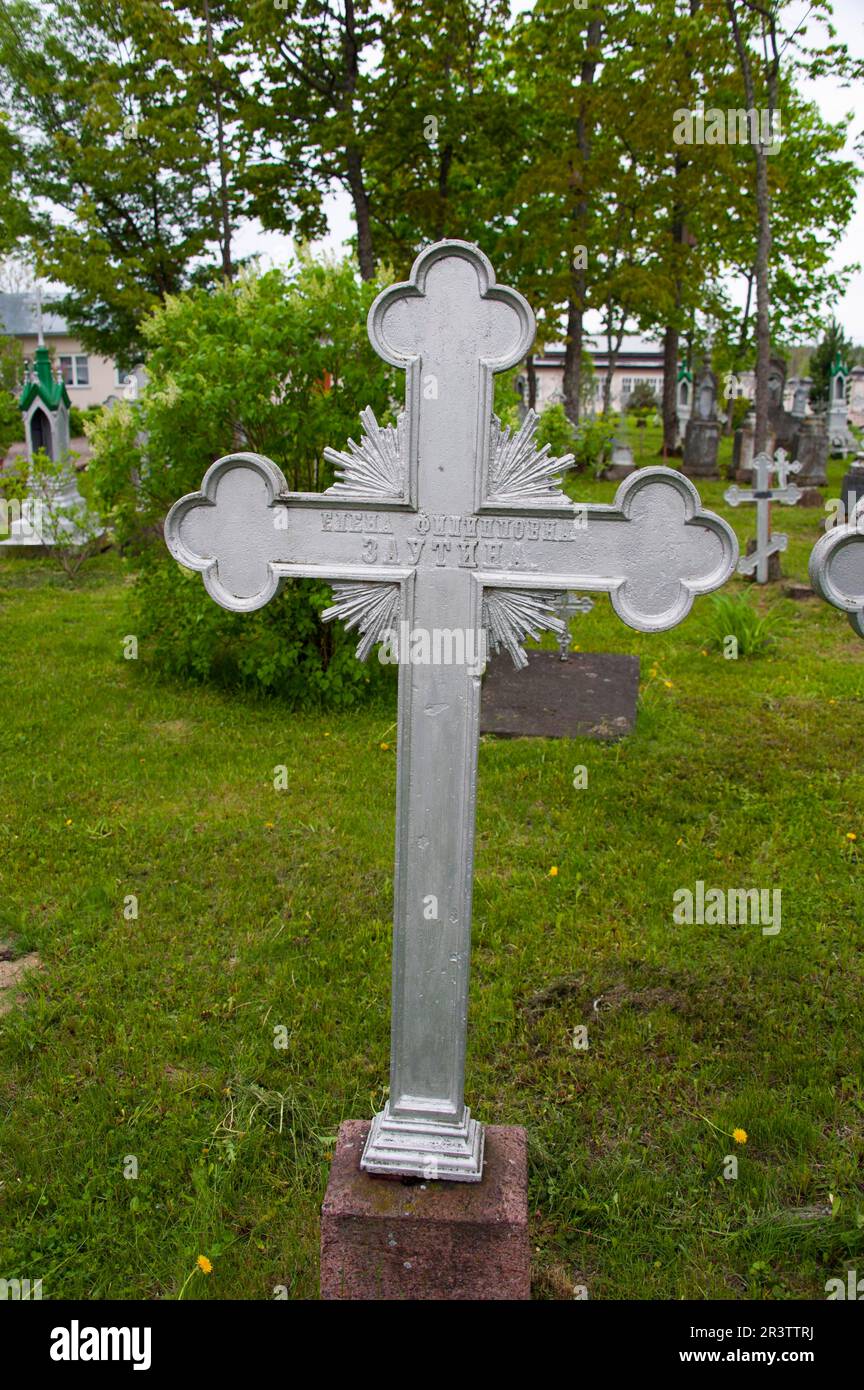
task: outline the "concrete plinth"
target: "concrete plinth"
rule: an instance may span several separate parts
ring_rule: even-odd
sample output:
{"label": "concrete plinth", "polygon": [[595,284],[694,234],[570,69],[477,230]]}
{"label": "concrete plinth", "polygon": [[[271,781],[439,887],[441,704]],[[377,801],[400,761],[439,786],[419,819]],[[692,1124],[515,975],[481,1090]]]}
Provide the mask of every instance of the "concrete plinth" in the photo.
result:
{"label": "concrete plinth", "polygon": [[479,1183],[408,1180],[372,1176],[358,1167],[370,1122],[350,1121],[341,1124],[321,1216],[321,1299],[330,1300],[528,1300],[530,1296],[530,1250],[527,1219],[527,1167],[525,1130],[519,1127],[487,1126],[483,1178]]}

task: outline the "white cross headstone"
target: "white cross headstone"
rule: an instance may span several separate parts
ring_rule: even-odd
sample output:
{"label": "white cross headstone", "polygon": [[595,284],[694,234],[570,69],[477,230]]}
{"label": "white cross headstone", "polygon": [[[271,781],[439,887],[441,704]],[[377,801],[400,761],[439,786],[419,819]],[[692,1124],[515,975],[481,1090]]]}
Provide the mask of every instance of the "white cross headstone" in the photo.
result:
{"label": "white cross headstone", "polygon": [[569,618],[576,613],[583,614],[592,611],[594,604],[593,600],[586,596],[582,596],[567,592],[557,606],[556,610],[561,620],[562,630],[559,634],[559,656],[562,661],[566,661],[569,655],[571,636],[569,626]]}
{"label": "white cross headstone", "polygon": [[864,638],[864,498],[855,505],[848,524],[833,527],[816,542],[810,558],[809,573],[814,590],[827,602],[847,613],[853,630]]}
{"label": "white cross headstone", "polygon": [[[787,535],[779,533],[772,535],[770,530],[771,502],[778,502],[794,505],[803,494],[797,485],[788,481],[788,475],[799,471],[801,464],[788,462],[786,452],[778,449],[773,460],[767,453],[758,454],[752,463],[753,477],[753,490],[743,490],[734,484],[725,491],[724,497],[728,504],[735,507],[742,503],[755,502],[757,509],[757,541],[755,550],[739,560],[738,569],[741,574],[754,574],[759,584],[767,583],[769,576],[769,562],[771,555],[785,551],[788,543]],[[779,485],[772,488],[772,474],[776,471]]]}
{"label": "white cross headstone", "polygon": [[409,281],[384,289],[369,311],[368,332],[377,353],[406,372],[406,409],[394,427],[380,429],[370,412],[364,412],[364,437],[343,453],[331,453],[339,480],[322,495],[289,492],[279,468],[254,453],[229,455],[209,467],[200,491],[177,502],[166,520],[167,543],[178,562],[201,572],[211,597],[232,611],[252,611],[270,600],[284,579],[311,578],[332,580],[337,603],[328,612],[360,630],[359,657],[396,629],[411,634],[410,651],[400,642],[391,1076],[388,1102],[373,1121],[361,1162],[368,1172],[476,1181],[483,1175],[483,1129],[463,1104],[481,672],[463,656],[482,633],[524,665],[523,639],[557,623],[550,611],[557,596],[568,588],[608,592],[617,615],[634,628],[651,632],[676,625],[689,612],[694,596],[718,588],[734,570],[738,543],[725,521],[700,511],[698,494],[687,478],[667,468],[643,469],[623,482],[612,505],[577,506],[560,490],[560,464],[533,443],[533,417],[512,438],[492,415],[493,375],[523,361],[534,339],[534,316],[521,294],[498,286],[489,260],[472,244],[451,240],[428,247],[415,261]]}

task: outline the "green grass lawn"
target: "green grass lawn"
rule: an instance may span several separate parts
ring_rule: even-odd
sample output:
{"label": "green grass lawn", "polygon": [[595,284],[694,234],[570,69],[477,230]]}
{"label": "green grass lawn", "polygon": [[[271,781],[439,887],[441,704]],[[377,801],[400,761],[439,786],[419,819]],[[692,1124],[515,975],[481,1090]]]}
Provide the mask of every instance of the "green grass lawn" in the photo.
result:
{"label": "green grass lawn", "polygon": [[[41,561],[0,560],[2,939],[42,958],[0,1026],[0,1277],[42,1278],[44,1298],[176,1298],[202,1253],[214,1266],[189,1280],[184,1298],[316,1297],[319,1211],[338,1122],[381,1108],[388,1072],[395,713],[388,705],[340,716],[291,713],[284,705],[160,682],[123,654],[128,580],[114,556],[104,556],[71,589]],[[840,613],[813,599],[793,604],[774,586],[758,595],[785,618],[774,654],[745,662],[703,652],[709,598],[674,632],[649,637],[625,629],[604,597],[572,626],[581,649],[635,652],[643,661],[637,731],[620,744],[483,740],[480,757],[473,966],[466,1099],[481,1120],[527,1126],[536,1298],[566,1298],[582,1283],[593,1298],[825,1298],[824,1284],[864,1256],[861,895],[864,831],[864,648]],[[684,926],[673,922],[673,892],[702,880],[709,886],[782,888],[782,931],[765,937],[757,926]],[[802,579],[823,513],[778,507],[775,525],[791,535],[783,570]],[[752,508],[725,509],[717,482],[700,490],[746,540],[756,528]],[[615,486],[575,480],[575,495],[608,501]],[[288,765],[288,790],[274,790],[274,767]],[[738,1180],[723,1178],[725,1155],[737,1154]],[[572,1046],[577,1026],[588,1025],[587,1051]],[[587,788],[573,788],[575,765],[588,767]]]}

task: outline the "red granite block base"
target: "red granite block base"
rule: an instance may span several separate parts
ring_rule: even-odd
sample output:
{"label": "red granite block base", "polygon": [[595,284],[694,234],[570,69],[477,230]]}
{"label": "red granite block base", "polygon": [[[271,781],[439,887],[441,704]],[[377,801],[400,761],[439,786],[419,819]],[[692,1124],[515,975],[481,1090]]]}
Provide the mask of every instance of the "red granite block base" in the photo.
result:
{"label": "red granite block base", "polygon": [[321,1299],[329,1300],[526,1300],[530,1298],[530,1251],[527,1217],[527,1166],[525,1130],[520,1127],[490,1126],[486,1127],[484,1173],[480,1183],[396,1179],[370,1175],[360,1170],[360,1160],[370,1123],[350,1120],[341,1125],[321,1215]]}

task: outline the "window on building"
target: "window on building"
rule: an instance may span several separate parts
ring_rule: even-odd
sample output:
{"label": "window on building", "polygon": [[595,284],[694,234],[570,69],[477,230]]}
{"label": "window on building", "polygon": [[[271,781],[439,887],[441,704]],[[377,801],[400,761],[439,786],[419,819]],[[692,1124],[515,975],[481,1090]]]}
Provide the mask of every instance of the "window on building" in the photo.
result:
{"label": "window on building", "polygon": [[632,393],[633,385],[633,378],[623,378],[621,386],[621,393],[622,397],[628,396]]}
{"label": "window on building", "polygon": [[89,370],[89,358],[85,355],[61,355],[58,360],[62,379],[67,387],[84,387],[90,385]]}

